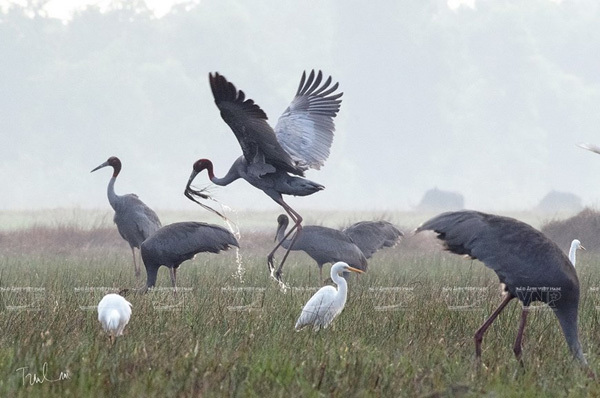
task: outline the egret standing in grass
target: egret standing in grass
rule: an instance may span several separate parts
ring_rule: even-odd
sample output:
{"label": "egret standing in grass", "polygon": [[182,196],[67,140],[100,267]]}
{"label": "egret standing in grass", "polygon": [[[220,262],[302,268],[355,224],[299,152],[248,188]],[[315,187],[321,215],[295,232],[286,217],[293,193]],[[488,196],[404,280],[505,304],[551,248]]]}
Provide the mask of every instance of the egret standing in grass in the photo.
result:
{"label": "egret standing in grass", "polygon": [[106,294],[101,300],[98,305],[98,318],[105,332],[109,333],[112,342],[117,337],[123,335],[123,331],[130,319],[132,311],[132,304],[119,294]]}
{"label": "egret standing in grass", "polygon": [[336,316],[340,314],[344,307],[347,297],[347,282],[339,273],[350,271],[359,273],[363,273],[363,271],[352,267],[343,262],[337,262],[332,267],[330,272],[331,278],[337,285],[337,290],[335,287],[328,285],[321,288],[313,295],[305,305],[295,325],[295,329],[299,330],[309,325],[313,325],[313,330],[317,331],[321,328],[327,328]]}
{"label": "egret standing in grass", "polygon": [[576,264],[576,254],[577,250],[587,250],[581,244],[581,243],[578,239],[574,239],[571,244],[570,250],[569,253],[569,258],[573,266],[577,265]]}
{"label": "egret standing in grass", "polygon": [[154,233],[161,227],[161,223],[156,213],[140,200],[137,195],[133,194],[119,195],[115,193],[114,186],[116,179],[120,172],[122,167],[120,159],[112,155],[108,160],[92,170],[91,172],[109,166],[113,167],[113,174],[109,182],[107,189],[107,194],[109,202],[115,212],[114,221],[122,238],[128,242],[131,248],[135,273],[136,277],[140,277],[140,268],[137,263],[136,259],[135,248],[140,248],[141,243]]}
{"label": "egret standing in grass", "polygon": [[522,351],[522,339],[530,304],[535,301],[545,302],[551,307],[557,317],[572,355],[582,364],[587,366],[578,335],[578,327],[579,281],[575,270],[565,253],[553,242],[540,232],[529,225],[515,219],[474,211],[458,211],[444,213],[434,217],[417,228],[416,232],[427,230],[434,231],[444,243],[447,250],[456,254],[467,255],[474,259],[478,259],[497,274],[499,281],[505,285],[506,293],[501,304],[482,325],[475,334],[475,350],[477,359],[481,358],[481,346],[484,334],[502,310],[516,297],[522,304],[521,320],[513,350],[516,357],[520,362]]}

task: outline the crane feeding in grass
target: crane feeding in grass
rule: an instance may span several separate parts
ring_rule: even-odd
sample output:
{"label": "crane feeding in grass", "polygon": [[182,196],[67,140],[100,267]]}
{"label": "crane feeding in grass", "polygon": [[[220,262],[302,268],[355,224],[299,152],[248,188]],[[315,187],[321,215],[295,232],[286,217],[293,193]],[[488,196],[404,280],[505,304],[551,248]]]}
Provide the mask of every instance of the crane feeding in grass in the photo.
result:
{"label": "crane feeding in grass", "polygon": [[319,268],[320,279],[323,280],[322,269],[324,264],[342,261],[355,268],[366,271],[367,267],[367,259],[371,258],[373,254],[381,248],[394,246],[404,234],[388,221],[361,221],[341,230],[320,226],[311,225],[305,226],[297,232],[297,237],[292,247],[291,239],[285,239],[285,232],[289,224],[289,219],[286,215],[282,214],[277,217],[278,226],[276,234],[276,238],[285,249],[303,251],[316,261]]}
{"label": "crane feeding in grass", "polygon": [[522,351],[522,339],[530,304],[535,301],[547,303],[553,310],[558,319],[568,346],[572,354],[579,362],[587,367],[587,363],[582,350],[578,335],[578,327],[579,283],[576,272],[569,259],[557,245],[536,229],[518,220],[474,211],[459,211],[444,213],[434,217],[417,228],[416,232],[427,230],[434,231],[444,243],[446,250],[456,254],[466,255],[479,260],[496,273],[501,283],[505,285],[506,293],[501,304],[482,325],[475,334],[475,350],[477,359],[481,358],[481,345],[485,332],[512,299],[517,298],[522,304],[521,320],[513,350],[516,357],[520,362]]}
{"label": "crane feeding in grass", "polygon": [[574,239],[571,244],[569,254],[569,259],[571,262],[574,267],[576,264],[576,254],[577,250],[586,250],[585,248],[578,239]]}
{"label": "crane feeding in grass", "polygon": [[339,273],[351,271],[363,274],[362,270],[352,267],[343,262],[337,262],[332,267],[330,272],[331,278],[337,285],[337,290],[335,287],[328,285],[321,288],[313,295],[305,305],[295,325],[295,329],[300,330],[306,326],[313,325],[313,330],[317,331],[321,328],[327,328],[334,318],[340,314],[344,307],[347,297],[347,282]]}
{"label": "crane feeding in grass", "polygon": [[215,225],[199,222],[178,222],[163,227],[141,244],[141,255],[146,269],[147,277],[146,289],[155,286],[159,267],[164,265],[169,269],[172,285],[176,290],[176,272],[181,263],[192,258],[197,254],[203,252],[217,253],[228,249],[232,246],[239,247],[238,241],[232,233],[225,228]]}
{"label": "crane feeding in grass", "polygon": [[132,311],[132,304],[119,294],[106,294],[101,300],[98,305],[98,319],[102,326],[104,331],[108,333],[112,342],[117,337],[123,335],[124,328],[128,323],[130,319]]}
{"label": "crane feeding in grass", "polygon": [[91,172],[109,166],[113,167],[113,174],[108,184],[107,191],[108,200],[115,212],[114,221],[121,236],[125,240],[129,243],[132,253],[134,268],[136,277],[140,277],[140,268],[136,260],[135,248],[139,249],[141,244],[161,227],[161,223],[156,213],[139,199],[137,195],[133,194],[119,195],[115,193],[114,186],[116,179],[120,172],[122,166],[119,158],[112,156],[108,160],[92,170]]}
{"label": "crane feeding in grass", "polygon": [[[265,112],[251,99],[246,99],[244,91],[238,90],[219,73],[209,75],[210,86],[217,106],[224,121],[228,124],[238,140],[242,149],[243,155],[235,160],[227,174],[221,179],[214,175],[212,161],[202,158],[195,163],[184,194],[190,199],[200,204],[194,197],[209,198],[203,191],[192,189],[190,186],[196,175],[207,169],[209,179],[215,184],[225,186],[240,178],[244,179],[253,186],[263,191],[286,211],[294,223],[287,235],[295,239],[297,234],[291,235],[297,230],[301,230],[302,217],[283,200],[283,195],[306,196],[324,189],[322,185],[304,178],[304,172],[310,168],[319,169],[328,158],[335,128],[333,120],[340,108],[342,93],[336,93],[338,83],[332,84],[331,76],[324,83],[321,71],[315,74],[314,70],[307,76],[303,73],[299,87],[293,100],[280,117],[274,129],[268,124]],[[274,272],[273,256],[281,242],[268,254],[267,259],[270,271]],[[275,273],[275,278],[281,281],[282,267],[289,253],[288,249]]]}

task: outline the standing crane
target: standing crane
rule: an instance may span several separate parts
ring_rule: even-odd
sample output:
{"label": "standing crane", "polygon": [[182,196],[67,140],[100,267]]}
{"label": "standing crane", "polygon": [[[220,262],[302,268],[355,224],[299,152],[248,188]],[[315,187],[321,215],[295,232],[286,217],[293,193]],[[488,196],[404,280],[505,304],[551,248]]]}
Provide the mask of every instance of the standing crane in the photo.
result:
{"label": "standing crane", "polygon": [[429,220],[417,228],[416,232],[427,230],[434,231],[445,244],[445,249],[456,254],[469,256],[473,259],[478,259],[495,272],[506,290],[504,298],[500,305],[475,333],[475,350],[477,359],[481,358],[481,346],[484,334],[499,314],[509,303],[512,299],[517,298],[522,304],[521,320],[513,350],[517,359],[521,361],[523,335],[530,304],[535,301],[547,303],[553,310],[557,317],[572,355],[583,365],[588,366],[580,344],[577,327],[579,296],[579,283],[576,272],[569,259],[557,245],[540,232],[529,225],[515,219],[474,211],[457,211],[443,213]]}
{"label": "standing crane", "polygon": [[139,249],[141,244],[161,227],[161,223],[156,213],[140,200],[136,194],[117,195],[114,190],[114,186],[116,179],[120,172],[122,167],[120,159],[112,155],[108,160],[92,170],[91,172],[109,166],[113,167],[113,174],[108,184],[107,191],[108,200],[115,212],[114,221],[121,236],[125,240],[129,243],[132,253],[134,268],[136,277],[140,277],[140,268],[137,263],[136,259],[135,248]]}
{"label": "standing crane", "polygon": [[[219,73],[209,75],[210,86],[217,106],[224,121],[228,124],[238,140],[242,149],[243,155],[235,160],[227,174],[221,179],[214,175],[212,162],[207,159],[201,159],[195,162],[184,194],[195,202],[194,195],[205,199],[210,197],[201,191],[193,190],[190,186],[196,175],[206,169],[211,182],[218,185],[225,186],[238,179],[242,178],[255,187],[263,191],[284,209],[294,223],[287,235],[301,230],[302,217],[284,201],[282,195],[307,196],[324,189],[322,185],[304,178],[304,172],[310,168],[319,169],[328,158],[335,128],[333,121],[340,108],[342,93],[334,93],[338,88],[338,83],[332,84],[331,76],[324,83],[321,70],[316,75],[313,69],[307,79],[304,71],[294,99],[280,117],[274,129],[268,124],[265,112],[251,99],[246,99],[244,91],[238,90]],[[289,253],[288,248],[275,274],[275,278],[280,281],[283,265]],[[267,256],[268,268],[274,272],[273,256],[281,242]],[[292,241],[297,238],[297,233],[292,236]]]}
{"label": "standing crane", "polygon": [[347,283],[345,279],[338,274],[350,271],[359,273],[363,273],[362,270],[354,268],[343,262],[336,262],[332,267],[330,271],[331,278],[337,285],[337,290],[335,287],[328,285],[322,287],[313,295],[305,305],[295,325],[295,329],[299,330],[309,325],[313,325],[313,330],[317,331],[321,328],[327,328],[334,318],[340,314],[344,307],[347,297]]}
{"label": "standing crane", "polygon": [[277,217],[278,227],[276,237],[283,247],[290,250],[304,251],[318,264],[321,280],[323,279],[322,268],[325,263],[333,263],[342,261],[365,272],[367,268],[367,259],[371,258],[373,254],[381,248],[394,246],[404,234],[387,221],[362,221],[341,230],[320,226],[311,225],[305,226],[297,232],[296,240],[292,247],[291,240],[285,238],[285,232],[290,222],[286,215],[282,214]]}
{"label": "standing crane", "polygon": [[176,291],[176,272],[181,263],[194,257],[197,253],[204,252],[218,253],[223,250],[228,250],[231,246],[240,247],[234,235],[226,229],[219,226],[200,222],[178,222],[163,227],[141,244],[141,255],[147,272],[147,284],[146,289],[155,286],[158,270],[161,264],[169,268],[172,285]]}

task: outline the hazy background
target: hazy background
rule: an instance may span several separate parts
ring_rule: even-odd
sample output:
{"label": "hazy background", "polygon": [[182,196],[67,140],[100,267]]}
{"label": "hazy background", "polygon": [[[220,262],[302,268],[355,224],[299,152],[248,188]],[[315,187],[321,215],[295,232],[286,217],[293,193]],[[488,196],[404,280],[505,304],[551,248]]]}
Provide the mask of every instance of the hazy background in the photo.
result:
{"label": "hazy background", "polygon": [[[575,147],[577,142],[600,142],[600,5],[596,0],[556,1],[543,0],[479,1],[457,7],[457,1],[436,0],[367,2],[350,0],[289,1],[275,0],[208,0],[185,2],[153,12],[143,1],[102,3],[70,14],[52,1],[37,1],[5,2],[0,19],[0,209],[34,209],[42,207],[107,208],[106,189],[111,169],[89,172],[112,155],[120,156],[124,166],[116,185],[117,194],[135,192],[154,209],[197,209],[182,194],[194,160],[204,157],[214,160],[216,175],[223,175],[242,150],[212,101],[207,74],[218,70],[264,109],[273,125],[293,97],[303,69],[319,68],[339,82],[344,95],[330,158],[322,170],[307,172],[307,177],[326,186],[326,190],[308,197],[288,199],[292,207],[322,209],[405,210],[417,205],[426,190],[434,187],[463,193],[468,208],[495,210],[529,209],[551,189],[576,193],[588,205],[597,205],[600,198],[600,156]],[[273,209],[278,205],[244,181],[213,190],[219,200],[239,209]],[[205,172],[195,180],[200,187],[209,183]]]}

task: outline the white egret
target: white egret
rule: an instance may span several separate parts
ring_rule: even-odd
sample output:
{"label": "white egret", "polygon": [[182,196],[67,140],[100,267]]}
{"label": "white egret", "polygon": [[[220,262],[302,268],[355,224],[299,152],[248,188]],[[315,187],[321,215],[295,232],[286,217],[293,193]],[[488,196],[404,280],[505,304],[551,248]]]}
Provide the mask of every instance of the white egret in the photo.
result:
{"label": "white egret", "polygon": [[347,296],[347,281],[339,274],[346,271],[351,271],[359,273],[363,273],[363,271],[352,267],[343,262],[337,262],[332,267],[330,273],[331,278],[337,285],[337,289],[330,285],[322,287],[312,296],[303,308],[301,313],[295,325],[295,329],[299,330],[308,325],[313,325],[313,330],[318,331],[321,327],[326,328],[333,320],[344,308]]}
{"label": "white egret", "polygon": [[576,253],[578,249],[583,250],[587,250],[581,244],[581,243],[578,239],[574,239],[572,242],[569,253],[569,258],[573,266],[577,265],[576,264]]}
{"label": "white egret", "polygon": [[123,331],[130,319],[132,311],[132,305],[123,297],[118,294],[106,294],[98,304],[98,320],[100,321],[105,332],[109,333],[111,341],[118,336],[123,335]]}

